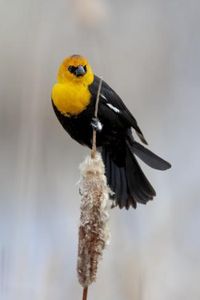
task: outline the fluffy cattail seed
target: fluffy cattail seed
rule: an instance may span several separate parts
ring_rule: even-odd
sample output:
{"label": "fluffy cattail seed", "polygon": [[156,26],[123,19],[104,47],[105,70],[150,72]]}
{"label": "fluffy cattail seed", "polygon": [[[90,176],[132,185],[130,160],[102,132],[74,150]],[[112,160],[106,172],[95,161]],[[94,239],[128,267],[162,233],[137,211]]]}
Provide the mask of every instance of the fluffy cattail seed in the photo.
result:
{"label": "fluffy cattail seed", "polygon": [[88,287],[91,283],[95,281],[97,272],[98,263],[102,256],[103,250],[108,241],[109,233],[107,223],[109,215],[108,214],[108,207],[107,203],[109,196],[109,188],[108,188],[105,175],[104,165],[100,154],[97,152],[94,158],[88,156],[80,166],[81,174],[80,191],[82,196],[81,203],[81,211],[79,233],[78,256],[77,270],[80,284],[84,287]]}

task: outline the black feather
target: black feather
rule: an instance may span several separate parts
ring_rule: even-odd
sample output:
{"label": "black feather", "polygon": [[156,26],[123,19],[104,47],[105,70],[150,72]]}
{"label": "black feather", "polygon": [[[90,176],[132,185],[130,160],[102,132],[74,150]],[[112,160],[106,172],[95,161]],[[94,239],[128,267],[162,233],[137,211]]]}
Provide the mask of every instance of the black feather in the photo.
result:
{"label": "black feather", "polygon": [[127,176],[128,186],[130,193],[134,198],[136,201],[141,203],[146,204],[147,201],[152,200],[155,195],[156,195],[155,191],[145,176],[139,165],[137,161],[133,155],[127,147],[126,162],[126,172]]}
{"label": "black feather", "polygon": [[121,204],[120,207],[122,207],[126,206],[126,204],[128,197],[127,184],[127,180],[125,170],[125,168],[123,167],[120,168],[121,182],[121,196],[119,200],[120,204]]}
{"label": "black feather", "polygon": [[166,170],[170,168],[171,168],[171,164],[154,153],[142,145],[135,141],[133,141],[133,143],[131,145],[128,143],[130,150],[135,154],[144,162],[149,166],[155,169],[160,170]]}
{"label": "black feather", "polygon": [[[104,97],[100,96],[100,102],[105,114],[105,110],[107,110],[110,116],[111,115],[117,115],[113,118],[117,119],[122,122],[125,126],[134,128],[141,141],[145,144],[147,144],[147,142],[141,130],[138,125],[136,120],[126,106],[122,100],[118,95],[106,82],[102,81],[101,93]],[[96,94],[99,86],[100,79],[99,77],[95,75],[93,83],[89,86],[89,89],[92,95]],[[120,113],[111,112],[110,108],[107,105],[108,103],[120,110]],[[99,112],[101,115],[103,119],[105,116],[103,113],[102,115],[100,110]]]}
{"label": "black feather", "polygon": [[117,161],[113,161],[112,154],[107,151],[104,147],[102,157],[103,157],[106,169],[106,173],[110,187],[115,194],[115,198],[116,202],[119,206],[121,208],[125,207],[127,210],[131,205],[135,208],[137,202],[145,204],[150,200],[152,200],[155,195],[155,191],[145,176],[133,154],[127,146],[125,156],[124,167],[117,166]]}

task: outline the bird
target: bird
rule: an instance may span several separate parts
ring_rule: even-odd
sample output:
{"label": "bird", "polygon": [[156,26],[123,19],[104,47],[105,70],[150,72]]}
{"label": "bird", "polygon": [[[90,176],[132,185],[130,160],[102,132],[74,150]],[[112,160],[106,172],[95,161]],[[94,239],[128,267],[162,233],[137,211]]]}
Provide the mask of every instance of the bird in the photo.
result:
{"label": "bird", "polygon": [[[166,170],[170,168],[171,164],[152,152],[144,145],[148,145],[146,140],[136,120],[120,97],[106,82],[95,75],[87,59],[83,56],[75,54],[64,59],[58,70],[57,81],[52,87],[51,98],[54,111],[60,123],[69,135],[80,144],[92,148],[92,143],[93,129],[95,129],[97,134],[96,138],[97,148],[101,154],[105,167],[105,174],[107,178],[107,182],[113,193],[111,197],[115,206],[127,209],[131,207],[136,208],[138,203],[145,204],[156,196],[155,190],[145,175],[138,162],[138,158],[152,168],[159,170]],[[95,106],[100,79],[101,81],[101,87],[98,106],[98,117],[94,117]]]}

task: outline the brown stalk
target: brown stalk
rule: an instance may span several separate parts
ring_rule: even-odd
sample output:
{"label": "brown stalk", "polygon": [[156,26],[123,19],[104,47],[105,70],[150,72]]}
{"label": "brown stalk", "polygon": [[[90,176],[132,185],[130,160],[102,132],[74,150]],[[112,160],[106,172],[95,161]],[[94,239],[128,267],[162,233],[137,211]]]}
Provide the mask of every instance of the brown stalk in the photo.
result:
{"label": "brown stalk", "polygon": [[[106,179],[104,165],[100,154],[96,150],[96,131],[94,128],[93,133],[93,139],[91,155],[86,157],[80,167],[81,173],[80,191],[82,196],[80,209],[81,211],[79,231],[78,256],[77,269],[79,281],[83,288],[82,300],[87,300],[88,290],[88,286],[96,280],[97,270],[99,261],[102,257],[103,251],[108,241],[109,235],[107,226],[108,216],[108,210],[107,201],[109,197],[109,190]],[[98,108],[102,79],[100,79],[95,106],[94,118],[97,118],[98,114]]]}
{"label": "brown stalk", "polygon": [[83,289],[83,293],[82,300],[87,300],[88,291],[88,287],[84,287]]}
{"label": "brown stalk", "polygon": [[[98,109],[100,94],[102,83],[102,78],[100,77],[99,85],[98,87],[97,96],[96,100],[95,107],[94,117],[97,118],[98,114]],[[96,153],[96,131],[97,130],[93,129],[93,136],[92,143],[93,141],[92,146],[91,157],[94,158]]]}

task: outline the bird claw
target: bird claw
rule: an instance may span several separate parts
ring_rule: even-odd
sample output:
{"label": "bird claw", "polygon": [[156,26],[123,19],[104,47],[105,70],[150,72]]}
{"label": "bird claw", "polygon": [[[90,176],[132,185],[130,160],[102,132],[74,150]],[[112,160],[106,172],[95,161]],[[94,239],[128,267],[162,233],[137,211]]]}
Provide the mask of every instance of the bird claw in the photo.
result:
{"label": "bird claw", "polygon": [[103,124],[100,122],[98,118],[94,117],[93,116],[91,123],[92,128],[98,132],[101,132],[103,127]]}

